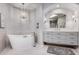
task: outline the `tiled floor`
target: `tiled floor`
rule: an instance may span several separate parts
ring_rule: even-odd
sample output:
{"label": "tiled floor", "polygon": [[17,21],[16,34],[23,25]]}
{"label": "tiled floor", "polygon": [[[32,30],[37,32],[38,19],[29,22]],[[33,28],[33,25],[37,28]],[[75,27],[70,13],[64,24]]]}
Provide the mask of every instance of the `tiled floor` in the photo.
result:
{"label": "tiled floor", "polygon": [[43,47],[38,46],[36,47],[34,47],[30,49],[24,50],[15,50],[10,48],[6,48],[1,54],[2,55],[53,55],[48,53],[47,54],[47,50],[48,46],[41,46]]}
{"label": "tiled floor", "polygon": [[76,55],[79,55],[79,47],[75,49],[72,50],[74,51]]}
{"label": "tiled floor", "polygon": [[[30,49],[24,50],[16,50],[9,48],[4,49],[4,50],[0,55],[56,55],[54,54],[47,53],[47,50],[48,46],[47,45],[41,46],[37,45],[37,46]],[[79,48],[75,49],[71,49],[75,52],[75,54],[79,55]]]}

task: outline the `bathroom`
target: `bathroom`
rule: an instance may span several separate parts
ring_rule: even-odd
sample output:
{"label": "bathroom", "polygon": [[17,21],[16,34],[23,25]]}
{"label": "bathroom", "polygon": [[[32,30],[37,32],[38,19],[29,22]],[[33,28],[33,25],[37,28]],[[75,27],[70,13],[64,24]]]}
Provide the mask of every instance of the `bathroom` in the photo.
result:
{"label": "bathroom", "polygon": [[[75,3],[0,3],[0,33],[1,31],[0,36],[0,54],[3,55],[25,55],[23,54],[28,55],[50,55],[59,54],[59,55],[67,53],[69,51],[71,54],[79,54],[78,48],[79,44],[79,40],[78,38],[79,32],[78,34],[79,30],[79,4]],[[52,49],[53,50],[53,48],[59,49],[58,51],[57,52],[54,52],[54,51],[51,52],[50,50]],[[60,51],[60,52],[60,53],[57,54],[57,53],[60,50],[64,51],[62,50],[64,49],[68,51],[64,53]],[[72,47],[76,47],[77,48],[72,48]],[[71,50],[72,52],[70,52]],[[62,47],[63,46],[65,47]]]}

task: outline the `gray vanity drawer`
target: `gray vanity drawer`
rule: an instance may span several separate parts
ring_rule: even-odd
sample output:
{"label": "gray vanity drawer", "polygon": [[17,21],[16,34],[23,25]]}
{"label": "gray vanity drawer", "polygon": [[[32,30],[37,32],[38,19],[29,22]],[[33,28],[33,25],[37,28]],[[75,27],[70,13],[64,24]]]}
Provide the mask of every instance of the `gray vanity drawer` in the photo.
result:
{"label": "gray vanity drawer", "polygon": [[77,40],[73,41],[75,40],[65,40],[61,41],[62,44],[73,45],[77,45]]}
{"label": "gray vanity drawer", "polygon": [[75,32],[71,33],[67,33],[64,35],[69,36],[77,36],[77,33]]}
{"label": "gray vanity drawer", "polygon": [[64,32],[45,32],[45,34],[49,34],[53,35],[51,34],[62,35],[67,35],[76,36],[78,34],[76,32],[72,33]]}
{"label": "gray vanity drawer", "polygon": [[44,41],[48,42],[49,43],[64,44],[71,45],[77,45],[77,33],[69,33],[65,32],[67,33],[63,33],[59,32],[61,33],[57,32],[46,32],[48,33],[44,33]]}
{"label": "gray vanity drawer", "polygon": [[72,40],[64,39],[60,38],[62,39],[54,38],[50,38],[52,39],[46,39],[45,41],[49,43],[53,43],[60,44],[73,45],[77,45],[77,40]]}

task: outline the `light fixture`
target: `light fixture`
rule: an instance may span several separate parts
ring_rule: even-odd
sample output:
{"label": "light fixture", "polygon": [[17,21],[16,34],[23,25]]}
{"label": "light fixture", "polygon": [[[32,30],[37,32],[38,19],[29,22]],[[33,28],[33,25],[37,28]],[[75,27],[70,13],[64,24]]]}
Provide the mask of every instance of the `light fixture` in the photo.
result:
{"label": "light fixture", "polygon": [[78,13],[75,9],[74,14],[72,17],[72,18],[75,23],[78,19],[78,15],[77,17]]}
{"label": "light fixture", "polygon": [[21,20],[22,22],[26,22],[27,18],[27,15],[25,11],[25,6],[24,8],[25,4],[25,3],[20,4],[24,7],[23,8],[21,14]]}
{"label": "light fixture", "polygon": [[77,17],[78,16],[73,15],[72,18],[75,23],[78,19],[77,18]]}
{"label": "light fixture", "polygon": [[58,16],[55,14],[54,14],[49,17],[50,19]]}

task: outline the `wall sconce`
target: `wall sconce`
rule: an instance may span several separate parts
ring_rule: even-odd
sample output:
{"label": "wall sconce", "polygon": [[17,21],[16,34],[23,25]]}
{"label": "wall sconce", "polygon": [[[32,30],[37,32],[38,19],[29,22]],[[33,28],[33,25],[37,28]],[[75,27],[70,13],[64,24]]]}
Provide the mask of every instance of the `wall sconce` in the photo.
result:
{"label": "wall sconce", "polygon": [[73,21],[75,21],[76,23],[77,18],[74,14],[72,17]]}
{"label": "wall sconce", "polygon": [[71,17],[74,19],[72,20],[76,22],[78,19],[77,17],[78,13],[77,11],[74,11],[74,15]]}
{"label": "wall sconce", "polygon": [[43,21],[44,23],[45,24],[47,20],[45,16]]}

